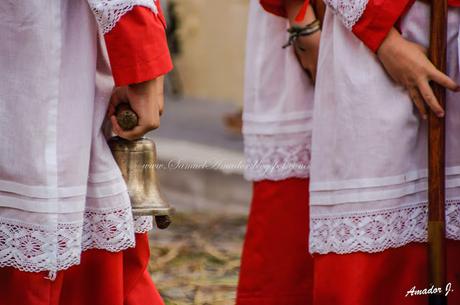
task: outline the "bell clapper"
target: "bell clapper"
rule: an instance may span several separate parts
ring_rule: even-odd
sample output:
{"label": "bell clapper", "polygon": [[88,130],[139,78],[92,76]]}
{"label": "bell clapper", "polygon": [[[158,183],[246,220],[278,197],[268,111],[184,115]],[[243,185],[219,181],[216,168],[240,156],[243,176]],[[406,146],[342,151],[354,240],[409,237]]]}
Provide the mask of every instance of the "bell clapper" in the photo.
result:
{"label": "bell clapper", "polygon": [[156,224],[159,229],[164,229],[168,228],[172,221],[171,220],[170,216],[166,215],[161,215],[163,216],[155,216],[155,220]]}

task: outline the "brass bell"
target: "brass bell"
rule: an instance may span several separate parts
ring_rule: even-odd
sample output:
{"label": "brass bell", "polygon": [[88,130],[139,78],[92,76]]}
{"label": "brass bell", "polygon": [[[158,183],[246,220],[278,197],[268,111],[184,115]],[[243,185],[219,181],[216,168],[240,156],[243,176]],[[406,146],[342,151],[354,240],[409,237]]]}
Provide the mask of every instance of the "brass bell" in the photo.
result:
{"label": "brass bell", "polygon": [[[161,195],[155,170],[157,159],[156,147],[154,141],[145,137],[132,141],[116,136],[109,139],[108,143],[114,157],[121,171],[123,177],[127,185],[132,207],[133,215],[138,216],[143,216],[150,215],[155,216],[155,220],[158,228],[163,229],[167,228],[171,222],[170,217],[174,210]],[[128,104],[120,104],[116,112],[118,122],[123,129],[128,130],[137,125],[137,115],[130,109]]]}

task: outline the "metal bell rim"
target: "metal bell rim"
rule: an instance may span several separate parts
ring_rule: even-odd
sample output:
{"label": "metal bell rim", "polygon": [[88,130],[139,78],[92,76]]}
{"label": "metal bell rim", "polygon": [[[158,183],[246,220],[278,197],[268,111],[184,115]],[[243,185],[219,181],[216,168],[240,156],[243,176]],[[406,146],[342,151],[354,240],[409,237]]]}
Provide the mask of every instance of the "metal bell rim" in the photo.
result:
{"label": "metal bell rim", "polygon": [[169,216],[175,213],[175,209],[171,207],[160,208],[142,207],[136,207],[136,209],[133,209],[132,212],[134,216]]}
{"label": "metal bell rim", "polygon": [[113,151],[135,152],[156,151],[156,146],[153,140],[146,137],[144,137],[134,140],[127,140],[118,136],[116,136],[109,139],[108,144],[112,152]]}

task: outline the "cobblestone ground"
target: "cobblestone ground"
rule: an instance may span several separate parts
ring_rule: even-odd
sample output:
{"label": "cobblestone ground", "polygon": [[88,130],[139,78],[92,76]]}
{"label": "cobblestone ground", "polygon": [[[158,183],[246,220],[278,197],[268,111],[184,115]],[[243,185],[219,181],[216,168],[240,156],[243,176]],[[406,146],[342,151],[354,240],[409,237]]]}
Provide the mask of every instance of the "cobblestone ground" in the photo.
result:
{"label": "cobblestone ground", "polygon": [[245,231],[246,217],[240,216],[219,216],[203,214],[185,215],[174,215],[173,224],[165,231],[156,230],[151,235],[151,247],[152,257],[149,269],[157,286],[167,305],[234,305],[235,292],[238,279],[241,251]]}

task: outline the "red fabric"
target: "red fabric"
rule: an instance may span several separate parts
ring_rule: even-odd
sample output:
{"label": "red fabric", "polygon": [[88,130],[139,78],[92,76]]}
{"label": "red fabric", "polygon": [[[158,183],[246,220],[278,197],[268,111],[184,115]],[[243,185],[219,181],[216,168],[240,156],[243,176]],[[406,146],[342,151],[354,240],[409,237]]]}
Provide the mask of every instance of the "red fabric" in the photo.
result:
{"label": "red fabric", "polygon": [[305,0],[304,3],[295,19],[295,21],[299,23],[303,21],[305,18],[306,13],[310,2],[309,0]]}
{"label": "red fabric", "polygon": [[285,3],[284,5],[285,0],[260,0],[260,3],[265,10],[269,12],[278,16],[286,18],[287,17],[287,13],[285,9]]}
{"label": "red fabric", "polygon": [[[415,296],[405,297],[406,293],[414,286],[418,289],[431,288],[428,284],[427,273],[428,264],[426,244],[418,243],[413,243],[406,246],[372,254],[359,252],[345,255],[334,254],[314,255],[314,305],[428,305],[427,296]],[[448,296],[448,303],[454,305],[460,304],[460,241],[448,241],[447,245],[448,253],[448,281],[451,282],[453,291]]]}
{"label": "red fabric", "polygon": [[[285,7],[285,1],[287,0],[260,0],[260,3],[265,10],[271,13],[281,17],[287,18],[287,13]],[[310,0],[305,0],[303,5],[301,9],[295,19],[296,22],[302,22],[305,17],[305,16]]]}
{"label": "red fabric", "polygon": [[236,305],[310,305],[312,298],[312,258],[308,251],[308,226],[309,212],[308,185],[309,181],[305,179],[292,178],[281,181],[263,181],[254,183],[252,203],[243,251]]}
{"label": "red fabric", "polygon": [[142,305],[165,305],[146,270],[150,254],[147,234],[136,234],[136,247],[120,252],[113,253],[102,250],[88,250],[83,253],[80,265],[71,267],[67,270],[58,272],[55,282],[45,279],[47,272],[35,273],[23,272],[13,268],[0,268],[0,305]]}
{"label": "red fabric", "polygon": [[396,24],[397,21],[403,14],[416,0],[401,0],[397,1],[389,0],[372,0],[369,1],[363,14],[360,19],[352,28],[353,33],[367,46],[374,52],[376,52],[392,27]]}
{"label": "red fabric", "polygon": [[[365,11],[358,22],[352,28],[353,33],[367,46],[374,52],[376,52],[387,35],[390,30],[412,5],[416,0],[401,0],[397,1],[391,0],[370,0],[367,4]],[[460,0],[449,0],[448,2],[450,6],[460,7]]]}
{"label": "red fabric", "polygon": [[116,85],[119,86],[146,81],[168,73],[172,68],[172,63],[167,43],[165,32],[165,22],[158,0],[156,3],[160,11],[157,15],[149,9],[144,7],[135,7],[121,18],[113,29],[104,36],[109,56],[112,72]]}

